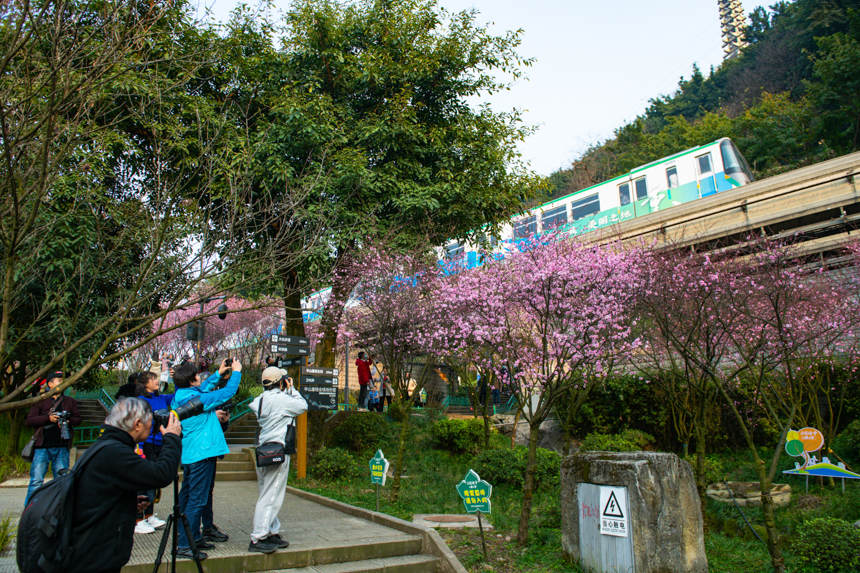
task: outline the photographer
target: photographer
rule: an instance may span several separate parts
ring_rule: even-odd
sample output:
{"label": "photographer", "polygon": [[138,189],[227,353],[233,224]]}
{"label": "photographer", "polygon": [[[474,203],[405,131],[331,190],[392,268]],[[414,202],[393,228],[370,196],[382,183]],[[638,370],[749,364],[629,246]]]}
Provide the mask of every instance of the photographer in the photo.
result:
{"label": "photographer", "polygon": [[[287,430],[295,417],[307,411],[307,403],[298,391],[293,388],[292,379],[286,376],[286,371],[276,367],[268,367],[262,372],[263,393],[249,404],[249,409],[257,415],[260,428],[258,444],[273,442],[284,444]],[[289,470],[290,456],[286,454],[284,463],[256,468],[259,492],[254,514],[249,551],[265,553],[270,553],[279,548],[286,548],[290,544],[279,535],[280,525],[278,514],[283,503]]]}
{"label": "photographer", "polygon": [[[60,470],[69,469],[69,451],[71,447],[73,428],[81,422],[77,401],[61,393],[54,396],[46,398],[31,408],[26,419],[26,425],[36,428],[33,459],[31,464],[29,484],[25,502],[26,507],[33,492],[42,485],[49,463],[55,477]],[[47,375],[47,388],[52,391],[63,382],[63,372],[57,371]]]}
{"label": "photographer", "polygon": [[136,444],[149,436],[153,419],[152,411],[147,402],[139,398],[123,398],[114,405],[105,420],[102,436],[98,440],[108,442],[85,466],[75,485],[75,504],[72,535],[74,553],[66,573],[119,571],[131,555],[135,518],[139,508],[138,491],[167,486],[176,476],[180,453],[180,435],[182,428],[175,415],[171,413],[167,426],[161,429],[163,437],[163,447],[157,460],[153,461],[139,457],[134,450]]}
{"label": "photographer", "polygon": [[[186,515],[197,549],[213,548],[211,541],[227,541],[227,535],[217,529],[213,523],[202,523],[204,530],[201,536],[201,520],[205,517],[209,520],[212,516],[205,512],[215,471],[216,457],[230,453],[216,412],[220,405],[229,400],[237,391],[241,377],[241,365],[239,360],[223,360],[218,371],[201,383],[197,368],[193,363],[186,361],[176,367],[173,375],[176,391],[172,405],[173,410],[195,398],[199,398],[203,406],[203,412],[185,420],[182,441],[182,459],[183,479],[179,499],[180,510]],[[179,529],[177,557],[193,558],[189,539],[183,527]],[[232,373],[226,386],[220,389],[213,389],[222,375],[229,373],[232,367]],[[205,560],[206,554],[198,551],[198,557]]]}
{"label": "photographer", "polygon": [[[139,383],[138,391],[139,397],[146,401],[153,411],[168,409],[173,399],[173,394],[159,394],[160,374],[153,371],[139,373]],[[165,521],[158,518],[154,512],[154,506],[156,499],[160,497],[157,488],[145,491],[150,503],[143,513],[143,520],[138,522],[134,532],[144,534],[153,532],[158,528],[164,525]],[[163,438],[159,428],[156,428],[154,424],[149,435],[141,445],[142,451],[146,459],[153,461],[159,457],[163,444]]]}

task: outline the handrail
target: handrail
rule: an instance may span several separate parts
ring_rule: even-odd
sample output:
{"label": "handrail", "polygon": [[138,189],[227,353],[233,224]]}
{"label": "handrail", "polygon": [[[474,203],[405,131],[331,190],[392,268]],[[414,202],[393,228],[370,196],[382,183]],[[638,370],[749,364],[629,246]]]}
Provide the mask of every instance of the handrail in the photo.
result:
{"label": "handrail", "polygon": [[232,408],[232,413],[229,419],[230,424],[231,423],[240,418],[244,416],[251,411],[248,405],[256,396],[250,396],[237,404]]}
{"label": "handrail", "polygon": [[106,411],[110,411],[112,407],[115,403],[115,399],[107,393],[107,391],[102,387],[96,399],[99,401]]}
{"label": "handrail", "polygon": [[102,431],[102,426],[81,426],[74,428],[75,438],[74,442],[77,444],[86,444],[95,442],[101,435]]}

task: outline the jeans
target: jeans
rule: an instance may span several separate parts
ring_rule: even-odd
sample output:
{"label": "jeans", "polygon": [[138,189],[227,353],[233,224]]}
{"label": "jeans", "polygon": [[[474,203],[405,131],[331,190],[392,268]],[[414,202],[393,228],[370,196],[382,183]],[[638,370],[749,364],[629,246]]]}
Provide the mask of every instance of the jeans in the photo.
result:
{"label": "jeans", "polygon": [[[215,458],[209,458],[190,464],[182,464],[183,476],[182,486],[179,495],[179,504],[180,510],[188,520],[189,528],[195,541],[201,539],[201,518],[208,502],[212,478],[214,478]],[[184,528],[180,523],[178,541],[179,548],[190,548],[190,542]]]}
{"label": "jeans", "polygon": [[358,407],[367,409],[367,403],[369,396],[368,388],[368,384],[364,384],[360,386],[358,401]]}
{"label": "jeans", "polygon": [[204,530],[213,528],[214,524],[213,499],[215,475],[217,470],[217,459],[213,458],[212,469],[212,477],[210,484],[208,496],[206,505],[205,505],[201,514],[201,518],[202,526]]}
{"label": "jeans", "polygon": [[29,502],[30,498],[33,492],[42,485],[50,463],[55,478],[60,470],[69,468],[69,449],[65,447],[55,447],[51,448],[35,448],[30,471],[30,480],[25,501],[25,507]]}

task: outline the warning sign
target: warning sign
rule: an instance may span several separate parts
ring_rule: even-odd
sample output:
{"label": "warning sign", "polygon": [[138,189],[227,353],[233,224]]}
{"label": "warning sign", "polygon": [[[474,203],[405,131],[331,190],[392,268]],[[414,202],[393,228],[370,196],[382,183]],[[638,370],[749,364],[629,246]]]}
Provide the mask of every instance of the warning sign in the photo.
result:
{"label": "warning sign", "polygon": [[618,487],[600,486],[600,534],[621,537],[628,537],[629,523],[628,516],[626,488],[622,487]]}

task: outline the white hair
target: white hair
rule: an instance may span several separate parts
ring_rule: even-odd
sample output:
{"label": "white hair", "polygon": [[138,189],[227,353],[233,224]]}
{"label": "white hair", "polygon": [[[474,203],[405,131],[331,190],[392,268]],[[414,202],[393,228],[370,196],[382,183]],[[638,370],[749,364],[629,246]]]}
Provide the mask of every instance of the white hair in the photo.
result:
{"label": "white hair", "polygon": [[105,420],[105,424],[117,427],[125,431],[130,432],[134,427],[136,421],[139,420],[145,424],[152,420],[152,411],[150,405],[145,400],[135,397],[126,397],[117,401],[111,409]]}

